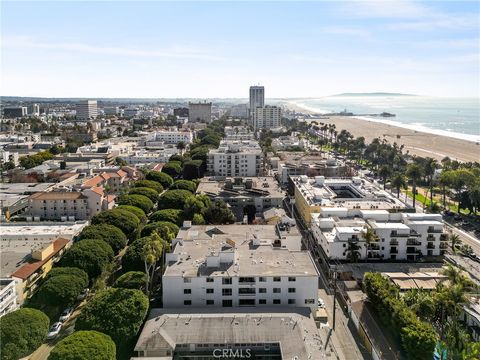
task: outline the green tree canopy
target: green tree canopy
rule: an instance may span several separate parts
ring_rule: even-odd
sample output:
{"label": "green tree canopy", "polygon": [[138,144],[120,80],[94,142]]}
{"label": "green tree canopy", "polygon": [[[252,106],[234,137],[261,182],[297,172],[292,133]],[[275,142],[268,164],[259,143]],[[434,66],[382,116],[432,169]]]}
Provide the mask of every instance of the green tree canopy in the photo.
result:
{"label": "green tree canopy", "polygon": [[163,173],[170,175],[173,178],[175,178],[179,176],[182,172],[182,163],[177,161],[171,161],[169,162],[163,166],[162,170],[162,174]]}
{"label": "green tree canopy", "polygon": [[136,240],[131,244],[130,244],[122,258],[122,271],[126,272],[137,271],[145,271],[144,256],[145,248],[149,241],[151,240],[149,236],[145,236]]}
{"label": "green tree canopy", "polygon": [[176,154],[172,155],[169,159],[169,162],[176,161],[174,162],[179,162],[183,164],[183,163],[185,160],[185,159],[182,155],[178,154]]}
{"label": "green tree canopy", "polygon": [[165,173],[157,171],[149,171],[146,175],[146,179],[154,181],[160,183],[164,189],[168,188],[172,183],[173,185],[173,180],[171,176]]}
{"label": "green tree canopy", "polygon": [[144,290],[147,279],[147,276],[145,272],[141,271],[129,271],[118,278],[114,283],[113,287],[118,288],[122,288],[135,289]]}
{"label": "green tree canopy", "polygon": [[122,230],[127,237],[131,237],[136,230],[140,223],[140,220],[134,214],[122,209],[110,209],[97,214],[92,218],[91,223],[95,225],[102,224],[106,223],[117,227]]}
{"label": "green tree canopy", "polygon": [[0,360],[17,360],[30,354],[42,344],[45,339],[49,329],[49,325],[50,321],[47,315],[39,310],[28,308],[21,308],[2,316],[0,323]]}
{"label": "green tree canopy", "polygon": [[95,240],[87,240],[78,242],[72,245],[72,247],[68,250],[66,252],[59,262],[60,266],[75,267],[82,269],[87,273],[90,279],[95,278],[101,274],[106,267],[113,259],[114,254],[112,248],[104,240],[93,239]]}
{"label": "green tree canopy", "polygon": [[150,188],[154,190],[159,194],[162,192],[163,192],[163,186],[158,182],[150,180],[137,180],[139,181],[135,181],[132,185],[134,187],[139,187],[144,188],[142,187]]}
{"label": "green tree canopy", "polygon": [[62,340],[54,347],[47,360],[116,360],[116,346],[111,337],[100,332],[96,331],[76,331]]}
{"label": "green tree canopy", "polygon": [[195,182],[187,180],[176,180],[171,187],[171,189],[181,189],[190,191],[191,193],[195,193],[197,186],[197,185]]}
{"label": "green tree canopy", "polygon": [[203,177],[204,171],[204,169],[202,160],[195,160],[185,161],[183,165],[183,171],[182,169],[183,177],[184,179],[189,180],[197,179]]}
{"label": "green tree canopy", "polygon": [[235,216],[231,210],[230,210],[225,202],[221,200],[217,200],[211,204],[205,211],[203,215],[208,224],[230,224],[235,222]]}
{"label": "green tree canopy", "polygon": [[139,330],[147,313],[149,306],[149,301],[146,295],[142,291],[133,289],[111,288],[107,290],[99,292],[85,307],[78,318],[75,325],[77,330],[94,330],[99,331],[110,336],[117,345],[125,342],[133,338]]}
{"label": "green tree canopy", "polygon": [[173,223],[179,226],[182,226],[184,219],[184,217],[183,210],[177,209],[164,209],[154,212],[150,217],[150,221],[156,222],[161,221],[165,221]]}
{"label": "green tree canopy", "polygon": [[142,195],[147,197],[153,202],[157,202],[158,200],[159,193],[155,190],[151,188],[145,187],[135,187],[131,189],[130,188],[129,194],[133,194]]}
{"label": "green tree canopy", "polygon": [[147,196],[135,194],[133,195],[121,195],[118,199],[117,203],[120,205],[126,205],[135,206],[141,209],[146,213],[149,213],[154,206],[154,204]]}
{"label": "green tree canopy", "polygon": [[48,281],[47,280],[56,276],[63,275],[70,275],[78,277],[88,284],[89,278],[88,279],[88,274],[83,270],[79,268],[75,267],[53,267],[47,274],[44,279],[44,281]]}
{"label": "green tree canopy", "polygon": [[161,238],[168,242],[171,242],[179,232],[179,227],[175,224],[170,222],[162,221],[157,222],[153,222],[148,224],[142,229],[141,236],[150,236],[153,232],[157,232]]}
{"label": "green tree canopy", "polygon": [[147,218],[145,212],[141,209],[135,206],[129,205],[120,205],[116,207],[116,209],[125,210],[134,214],[142,223],[146,222]]}
{"label": "green tree canopy", "polygon": [[160,196],[158,204],[158,209],[183,209],[186,201],[188,198],[193,196],[191,192],[186,190],[168,190]]}
{"label": "green tree canopy", "polygon": [[115,254],[116,254],[127,245],[127,238],[125,234],[116,226],[104,223],[105,224],[93,225],[89,225],[83,229],[79,236],[79,240],[90,239],[99,239],[104,241],[110,245]]}

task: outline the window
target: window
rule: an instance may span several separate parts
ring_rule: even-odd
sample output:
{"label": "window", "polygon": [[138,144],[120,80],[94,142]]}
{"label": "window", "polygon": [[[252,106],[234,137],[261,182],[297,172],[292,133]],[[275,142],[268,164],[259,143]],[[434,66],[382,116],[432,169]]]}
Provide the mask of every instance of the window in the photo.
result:
{"label": "window", "polygon": [[184,279],[184,283],[191,283],[191,278],[184,278],[183,281]]}
{"label": "window", "polygon": [[281,277],[274,277],[273,280],[275,282],[280,282],[281,281]]}
{"label": "window", "polygon": [[255,283],[255,278],[251,277],[240,277],[239,279],[239,283]]}
{"label": "window", "polygon": [[293,305],[296,304],[296,299],[288,299],[288,303],[289,305]]}
{"label": "window", "polygon": [[232,307],[233,302],[231,301],[233,300],[222,300],[222,306],[225,307]]}
{"label": "window", "polygon": [[191,289],[184,289],[184,294],[191,294]]}
{"label": "window", "polygon": [[266,291],[267,293],[266,288],[259,288],[259,293],[266,293]]}
{"label": "window", "polygon": [[222,296],[231,296],[232,294],[232,289],[222,289]]}
{"label": "window", "polygon": [[268,303],[267,302],[266,299],[259,299],[259,303],[260,305],[264,305]]}
{"label": "window", "polygon": [[215,282],[214,281],[214,279],[212,278],[206,278],[206,282],[209,283]]}
{"label": "window", "polygon": [[273,303],[274,305],[278,305],[281,304],[281,300],[279,299],[273,299]]}
{"label": "window", "polygon": [[241,295],[251,295],[255,294],[255,288],[239,288],[238,290],[238,294]]}
{"label": "window", "polygon": [[184,300],[184,305],[187,306],[191,305],[192,303],[192,301],[190,300]]}
{"label": "window", "polygon": [[315,304],[315,299],[305,299],[305,304]]}
{"label": "window", "polygon": [[232,278],[223,278],[222,280],[222,284],[225,285],[231,285],[232,283]]}
{"label": "window", "polygon": [[266,282],[266,277],[259,277],[259,282]]}
{"label": "window", "polygon": [[255,299],[240,299],[239,302],[239,306],[255,306]]}
{"label": "window", "polygon": [[281,288],[273,288],[273,293],[281,293]]}
{"label": "window", "polygon": [[296,288],[288,288],[288,293],[296,293]]}
{"label": "window", "polygon": [[294,277],[288,277],[288,281],[291,282],[295,282],[296,280],[296,278]]}
{"label": "window", "polygon": [[212,288],[207,288],[206,291],[207,294],[213,294],[214,293],[214,289]]}
{"label": "window", "polygon": [[206,305],[214,305],[214,300],[206,300]]}

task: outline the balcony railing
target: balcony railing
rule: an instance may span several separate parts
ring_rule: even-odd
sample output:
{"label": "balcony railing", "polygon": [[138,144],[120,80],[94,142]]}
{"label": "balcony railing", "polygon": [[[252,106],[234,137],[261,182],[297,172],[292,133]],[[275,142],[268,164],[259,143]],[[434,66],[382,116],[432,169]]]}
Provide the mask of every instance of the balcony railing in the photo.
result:
{"label": "balcony railing", "polygon": [[398,249],[390,249],[390,253],[393,254],[398,254]]}
{"label": "balcony railing", "polygon": [[416,240],[409,239],[408,241],[407,239],[407,245],[411,245],[416,246],[422,245],[420,244],[422,243]]}
{"label": "balcony railing", "polygon": [[448,248],[448,244],[446,243],[440,243],[439,247],[441,248],[439,249],[447,249]]}
{"label": "balcony railing", "polygon": [[399,244],[398,240],[391,240],[390,243],[390,245],[398,245]]}
{"label": "balcony railing", "polygon": [[435,249],[435,244],[431,243],[428,243],[427,245],[427,249]]}
{"label": "balcony railing", "polygon": [[443,231],[443,229],[428,228],[427,232],[430,233],[442,233]]}
{"label": "balcony railing", "polygon": [[440,237],[440,241],[448,241],[448,235],[446,234],[441,234]]}
{"label": "balcony railing", "polygon": [[409,254],[421,254],[421,251],[417,249],[413,248],[407,248],[407,249],[406,253]]}
{"label": "balcony railing", "polygon": [[411,235],[409,234],[404,234],[395,232],[397,231],[392,231],[390,235],[392,237],[408,237]]}

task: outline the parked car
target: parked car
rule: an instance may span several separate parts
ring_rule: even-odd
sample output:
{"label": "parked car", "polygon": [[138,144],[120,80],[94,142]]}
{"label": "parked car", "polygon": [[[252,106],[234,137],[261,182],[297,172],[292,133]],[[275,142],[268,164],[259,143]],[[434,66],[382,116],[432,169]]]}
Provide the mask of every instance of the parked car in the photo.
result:
{"label": "parked car", "polygon": [[318,298],[318,307],[321,308],[325,308],[325,304],[323,300],[324,299]]}
{"label": "parked car", "polygon": [[59,322],[64,322],[68,320],[72,314],[73,310],[73,308],[66,308],[62,313],[59,319],[61,321]]}
{"label": "parked car", "polygon": [[60,322],[55,322],[51,327],[47,335],[47,339],[53,339],[58,336],[59,333],[62,327],[62,323]]}
{"label": "parked car", "polygon": [[77,296],[77,300],[83,300],[87,297],[89,293],[89,289],[87,288],[86,288]]}

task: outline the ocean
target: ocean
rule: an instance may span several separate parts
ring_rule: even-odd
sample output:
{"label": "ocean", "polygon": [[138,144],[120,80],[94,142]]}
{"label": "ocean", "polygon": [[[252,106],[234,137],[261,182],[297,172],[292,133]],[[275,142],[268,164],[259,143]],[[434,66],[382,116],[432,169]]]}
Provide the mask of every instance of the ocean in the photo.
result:
{"label": "ocean", "polygon": [[474,98],[441,98],[404,95],[341,95],[310,99],[296,99],[287,102],[320,114],[339,112],[346,110],[355,114],[378,114],[385,112],[396,114],[396,116],[387,118],[381,117],[359,116],[361,118],[398,126],[414,130],[448,136],[476,142],[480,142],[480,99]]}

